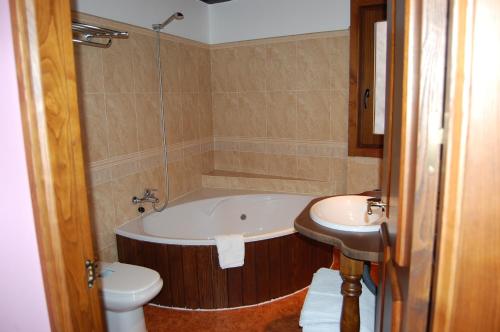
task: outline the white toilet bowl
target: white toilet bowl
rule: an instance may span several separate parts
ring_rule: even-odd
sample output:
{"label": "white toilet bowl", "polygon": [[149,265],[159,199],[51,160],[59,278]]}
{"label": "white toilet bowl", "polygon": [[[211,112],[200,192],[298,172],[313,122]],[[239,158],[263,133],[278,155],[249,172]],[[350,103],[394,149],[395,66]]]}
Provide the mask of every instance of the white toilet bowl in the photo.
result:
{"label": "white toilet bowl", "polygon": [[109,332],[143,332],[147,331],[144,319],[143,306],[158,294],[163,286],[163,282],[159,275],[156,271],[143,267],[115,262],[115,263],[100,262],[101,292],[105,309],[107,327]]}

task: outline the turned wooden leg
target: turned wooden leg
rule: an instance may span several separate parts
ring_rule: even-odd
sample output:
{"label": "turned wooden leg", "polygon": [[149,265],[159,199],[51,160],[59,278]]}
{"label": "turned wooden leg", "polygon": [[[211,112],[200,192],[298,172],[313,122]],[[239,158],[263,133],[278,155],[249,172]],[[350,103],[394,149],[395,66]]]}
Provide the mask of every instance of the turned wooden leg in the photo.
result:
{"label": "turned wooden leg", "polygon": [[355,260],[347,257],[341,254],[340,261],[340,272],[343,282],[341,288],[341,293],[343,296],[341,319],[341,324],[340,328],[341,332],[359,332],[360,327],[359,298],[362,292],[362,286],[360,282],[363,270],[363,261]]}

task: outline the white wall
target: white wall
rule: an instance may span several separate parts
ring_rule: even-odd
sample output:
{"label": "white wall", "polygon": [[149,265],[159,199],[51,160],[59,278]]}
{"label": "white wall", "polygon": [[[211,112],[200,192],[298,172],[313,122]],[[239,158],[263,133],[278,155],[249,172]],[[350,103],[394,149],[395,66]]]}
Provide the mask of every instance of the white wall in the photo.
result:
{"label": "white wall", "polygon": [[210,35],[208,18],[208,6],[199,0],[73,0],[73,10],[113,20],[150,29],[153,23],[160,23],[175,12],[179,11],[183,13],[185,17],[183,21],[174,21],[162,31],[175,35],[206,43],[210,43]]}
{"label": "white wall", "polygon": [[2,75],[2,80],[0,84],[1,115],[0,128],[0,138],[3,152],[0,156],[0,182],[2,189],[0,193],[0,282],[2,286],[0,306],[0,331],[32,332],[30,331],[50,332],[50,327],[34,221],[22,127],[13,43],[9,5],[10,0],[0,0],[0,71]]}
{"label": "white wall", "polygon": [[211,43],[215,44],[228,42],[300,34],[307,33],[347,29],[350,24],[350,0],[233,0],[232,1],[209,6]]}
{"label": "white wall", "polygon": [[185,20],[173,22],[163,31],[175,35],[210,44],[299,34],[347,29],[350,24],[350,0],[235,0],[209,6],[197,0],[74,0],[73,10],[151,29],[151,25],[162,21],[176,11],[182,11],[185,16]]}

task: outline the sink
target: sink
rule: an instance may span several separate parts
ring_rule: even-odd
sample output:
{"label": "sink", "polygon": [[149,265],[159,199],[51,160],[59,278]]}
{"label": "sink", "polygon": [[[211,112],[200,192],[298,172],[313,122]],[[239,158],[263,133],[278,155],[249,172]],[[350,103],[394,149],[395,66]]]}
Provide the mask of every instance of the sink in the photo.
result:
{"label": "sink", "polygon": [[327,198],[316,203],[310,208],[310,216],[313,221],[322,226],[333,229],[350,232],[371,232],[378,231],[383,220],[384,214],[381,208],[374,207],[372,216],[367,214],[367,199],[374,198],[370,196],[347,195],[345,196],[338,196]]}

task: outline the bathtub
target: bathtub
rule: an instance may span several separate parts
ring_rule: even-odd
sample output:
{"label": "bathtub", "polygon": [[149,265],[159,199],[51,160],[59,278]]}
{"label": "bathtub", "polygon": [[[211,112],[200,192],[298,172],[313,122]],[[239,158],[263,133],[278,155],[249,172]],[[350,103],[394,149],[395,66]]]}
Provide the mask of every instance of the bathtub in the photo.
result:
{"label": "bathtub", "polygon": [[[119,261],[151,268],[159,272],[164,281],[164,287],[152,303],[164,306],[197,309],[229,308],[255,304],[290,294],[307,286],[310,282],[313,272],[321,267],[330,266],[332,259],[332,247],[306,238],[295,232],[293,226],[294,220],[314,197],[301,195],[277,194],[249,194],[214,197],[184,202],[172,206],[160,213],[155,213],[132,221],[116,229]],[[245,265],[238,268],[220,269],[214,237],[220,234],[243,234],[245,241]]]}

